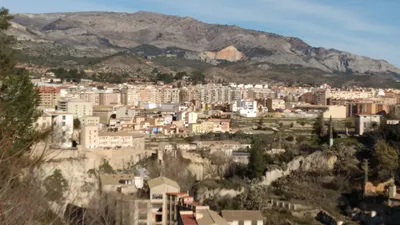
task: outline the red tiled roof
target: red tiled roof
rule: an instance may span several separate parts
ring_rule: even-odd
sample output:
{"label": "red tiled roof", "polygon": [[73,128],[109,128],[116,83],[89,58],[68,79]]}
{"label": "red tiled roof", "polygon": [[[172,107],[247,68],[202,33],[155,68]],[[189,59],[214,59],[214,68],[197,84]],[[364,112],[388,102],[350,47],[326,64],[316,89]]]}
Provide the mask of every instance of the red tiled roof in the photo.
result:
{"label": "red tiled roof", "polygon": [[196,225],[198,224],[193,214],[191,215],[181,215],[181,218],[184,225]]}
{"label": "red tiled roof", "polygon": [[38,91],[41,92],[51,92],[55,93],[59,92],[59,89],[55,87],[48,87],[42,86],[38,88]]}
{"label": "red tiled roof", "polygon": [[41,92],[48,92],[59,93],[60,91],[60,89],[67,88],[70,86],[56,86],[58,87],[52,86],[40,86],[39,88],[38,86],[38,91]]}

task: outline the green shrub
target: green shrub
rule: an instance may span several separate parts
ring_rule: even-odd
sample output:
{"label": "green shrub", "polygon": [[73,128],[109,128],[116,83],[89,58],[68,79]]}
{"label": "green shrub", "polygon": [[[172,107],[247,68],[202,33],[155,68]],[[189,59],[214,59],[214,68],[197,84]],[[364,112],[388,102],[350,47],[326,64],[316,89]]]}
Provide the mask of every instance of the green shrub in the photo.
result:
{"label": "green shrub", "polygon": [[63,200],[63,194],[68,188],[68,182],[63,176],[61,170],[57,169],[53,172],[53,174],[47,177],[44,182],[44,186],[47,192],[45,196],[47,198],[51,201],[55,201],[58,202]]}

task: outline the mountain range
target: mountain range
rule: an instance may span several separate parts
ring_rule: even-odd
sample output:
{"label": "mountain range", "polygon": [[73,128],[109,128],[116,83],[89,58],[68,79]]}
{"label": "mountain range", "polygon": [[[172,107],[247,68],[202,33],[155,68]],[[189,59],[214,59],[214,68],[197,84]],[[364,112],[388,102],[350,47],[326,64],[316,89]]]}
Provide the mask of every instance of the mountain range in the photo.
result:
{"label": "mountain range", "polygon": [[[112,56],[119,57],[123,54],[125,65],[123,71],[130,72],[130,67],[137,72],[143,67],[133,64],[139,64],[171,71],[183,70],[188,71],[198,70],[210,76],[219,77],[226,79],[240,79],[244,77],[256,80],[304,81],[312,77],[319,77],[322,81],[344,79],[346,84],[356,84],[348,81],[371,80],[377,78],[387,80],[400,79],[400,69],[386,61],[373,59],[338,50],[319,47],[312,47],[297,37],[286,37],[278,34],[246,29],[235,26],[208,24],[189,17],[172,16],[148,12],[124,13],[100,12],[82,12],[76,13],[28,14],[15,14],[10,31],[19,41],[17,47],[25,60],[37,63],[34,58],[43,58],[39,63],[54,62],[51,66],[60,65],[78,66],[96,70],[115,67],[115,62],[107,65],[102,59],[107,58],[108,62]],[[83,63],[77,59],[93,59],[91,63]],[[347,78],[354,75],[365,75],[364,78]]]}

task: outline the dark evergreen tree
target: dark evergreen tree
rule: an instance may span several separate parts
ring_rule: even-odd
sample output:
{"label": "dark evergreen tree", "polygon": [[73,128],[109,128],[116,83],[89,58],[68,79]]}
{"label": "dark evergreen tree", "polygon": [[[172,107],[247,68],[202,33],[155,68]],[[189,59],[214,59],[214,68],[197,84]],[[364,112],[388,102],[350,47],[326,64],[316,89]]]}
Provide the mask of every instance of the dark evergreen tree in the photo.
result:
{"label": "dark evergreen tree", "polygon": [[39,136],[35,131],[33,124],[37,119],[40,113],[37,109],[40,103],[40,99],[36,89],[31,81],[27,71],[18,72],[15,68],[15,64],[12,53],[12,45],[14,41],[11,37],[7,36],[6,31],[9,27],[9,21],[11,17],[6,9],[2,8],[0,11],[0,138],[2,155],[14,155],[30,148],[30,147]]}
{"label": "dark evergreen tree", "polygon": [[257,141],[252,144],[252,148],[250,150],[250,154],[248,166],[247,168],[248,176],[251,179],[261,178],[263,176],[266,169],[266,163],[264,160],[264,152],[263,145],[261,141]]}

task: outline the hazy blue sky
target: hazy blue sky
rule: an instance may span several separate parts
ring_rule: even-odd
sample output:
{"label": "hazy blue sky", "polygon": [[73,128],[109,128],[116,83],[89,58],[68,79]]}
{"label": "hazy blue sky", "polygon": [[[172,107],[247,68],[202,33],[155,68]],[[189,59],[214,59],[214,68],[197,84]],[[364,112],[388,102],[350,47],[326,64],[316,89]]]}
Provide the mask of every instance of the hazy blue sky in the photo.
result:
{"label": "hazy blue sky", "polygon": [[37,13],[81,11],[113,11],[124,12],[149,11],[182,16],[189,16],[208,23],[214,23],[236,25],[246,28],[261,30],[301,38],[311,45],[318,47],[334,48],[379,59],[384,59],[400,67],[400,0],[0,0],[0,5],[10,9],[12,13]]}

